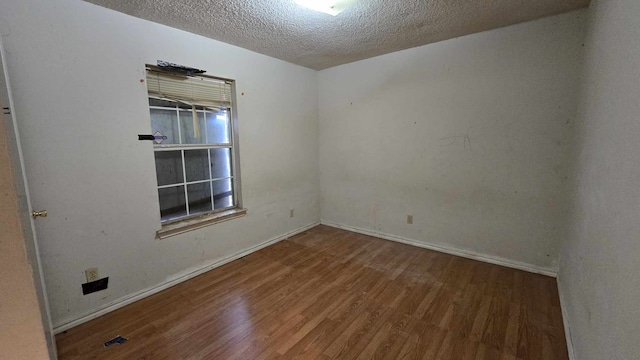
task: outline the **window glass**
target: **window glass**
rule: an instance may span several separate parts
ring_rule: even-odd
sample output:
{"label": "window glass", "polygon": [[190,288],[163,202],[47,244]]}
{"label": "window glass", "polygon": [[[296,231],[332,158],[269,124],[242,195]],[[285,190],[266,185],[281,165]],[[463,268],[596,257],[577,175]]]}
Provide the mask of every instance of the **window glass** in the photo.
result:
{"label": "window glass", "polygon": [[183,181],[183,171],[181,151],[156,151],[155,154],[156,171],[158,186],[161,186],[182,183]]}
{"label": "window glass", "polygon": [[184,190],[184,186],[175,186],[177,187],[162,188],[158,189],[161,217],[162,221],[167,221],[186,216],[187,214]]}
{"label": "window glass", "polygon": [[226,144],[230,143],[230,132],[228,111],[216,111],[212,112],[206,112],[207,130],[207,142],[211,144]]}
{"label": "window glass", "polygon": [[170,110],[150,109],[151,120],[152,134],[154,134],[159,131],[163,135],[168,138],[161,143],[166,144],[174,144],[178,143],[178,129],[177,114],[175,110]]}
{"label": "window glass", "polygon": [[189,210],[190,214],[197,214],[212,211],[211,190],[211,182],[206,182],[204,183],[200,183],[187,185],[189,204]]}
{"label": "window glass", "polygon": [[231,176],[231,153],[230,149],[226,148],[220,148],[216,149],[211,149],[210,151],[211,161],[212,179],[226,178]]}
{"label": "window glass", "polygon": [[223,180],[219,180],[213,181],[214,207],[214,209],[220,209],[227,208],[233,206],[233,200],[232,183],[231,179],[225,179]]}
{"label": "window glass", "polygon": [[196,114],[198,115],[197,126],[194,126],[194,119],[192,111],[180,111],[179,121],[180,119],[181,141],[182,144],[206,144],[206,139],[204,123],[204,115],[201,111]]}
{"label": "window glass", "polygon": [[211,179],[210,178],[209,161],[208,152],[205,148],[201,150],[185,150],[184,154],[185,160],[185,170],[187,181],[188,182]]}

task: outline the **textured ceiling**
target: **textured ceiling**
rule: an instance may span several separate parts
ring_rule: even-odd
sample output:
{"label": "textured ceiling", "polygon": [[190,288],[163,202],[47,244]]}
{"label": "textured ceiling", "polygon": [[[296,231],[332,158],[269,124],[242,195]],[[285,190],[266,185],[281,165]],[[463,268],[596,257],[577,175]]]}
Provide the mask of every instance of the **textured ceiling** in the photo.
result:
{"label": "textured ceiling", "polygon": [[141,0],[133,1],[111,0],[85,0],[93,3],[138,17],[184,30],[317,70],[400,50],[568,11],[588,6],[590,0],[358,0],[349,8],[335,17],[303,8],[295,4],[293,0]]}

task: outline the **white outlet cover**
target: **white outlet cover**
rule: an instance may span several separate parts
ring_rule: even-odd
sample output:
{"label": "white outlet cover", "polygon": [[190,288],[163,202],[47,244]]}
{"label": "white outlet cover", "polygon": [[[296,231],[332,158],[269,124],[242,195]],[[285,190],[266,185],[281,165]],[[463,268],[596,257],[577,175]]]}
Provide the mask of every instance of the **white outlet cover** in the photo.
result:
{"label": "white outlet cover", "polygon": [[85,270],[86,280],[88,282],[90,282],[98,280],[99,278],[98,268],[90,268]]}

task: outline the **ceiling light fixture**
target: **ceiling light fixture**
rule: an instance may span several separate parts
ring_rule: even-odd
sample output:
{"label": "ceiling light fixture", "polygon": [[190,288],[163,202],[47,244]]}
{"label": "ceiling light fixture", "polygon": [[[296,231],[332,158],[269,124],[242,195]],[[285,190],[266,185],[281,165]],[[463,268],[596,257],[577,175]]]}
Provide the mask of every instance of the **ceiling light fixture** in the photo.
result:
{"label": "ceiling light fixture", "polygon": [[355,0],[294,0],[295,3],[306,8],[316,11],[321,12],[335,16],[349,7]]}

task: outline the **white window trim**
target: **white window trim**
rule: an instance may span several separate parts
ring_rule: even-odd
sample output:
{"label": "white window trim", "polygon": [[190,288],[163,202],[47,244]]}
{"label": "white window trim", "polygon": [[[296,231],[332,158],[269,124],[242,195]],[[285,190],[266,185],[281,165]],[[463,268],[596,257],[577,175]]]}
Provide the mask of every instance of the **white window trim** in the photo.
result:
{"label": "white window trim", "polygon": [[156,232],[156,237],[159,239],[163,239],[215,224],[246,216],[247,214],[247,209],[241,208],[235,208],[226,210],[202,215],[198,217],[181,220],[175,222],[163,224],[161,229]]}

